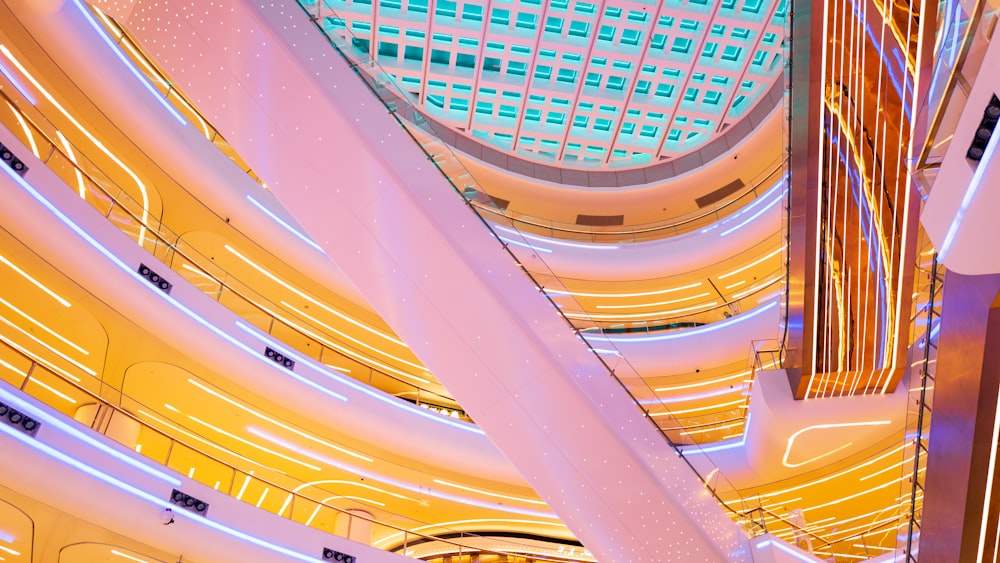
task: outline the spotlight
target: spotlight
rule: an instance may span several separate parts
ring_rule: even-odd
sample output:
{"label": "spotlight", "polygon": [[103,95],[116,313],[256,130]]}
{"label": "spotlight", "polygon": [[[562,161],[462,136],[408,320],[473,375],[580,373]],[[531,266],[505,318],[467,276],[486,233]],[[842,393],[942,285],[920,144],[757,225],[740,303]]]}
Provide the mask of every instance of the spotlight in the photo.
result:
{"label": "spotlight", "polygon": [[176,489],[173,489],[169,499],[171,503],[178,506],[206,517],[209,504]]}
{"label": "spotlight", "polygon": [[37,434],[37,432],[41,425],[38,421],[31,417],[12,408],[4,403],[0,402],[0,420],[33,437]]}
{"label": "spotlight", "polygon": [[144,264],[140,263],[137,272],[165,293],[169,294],[172,288],[172,284],[163,278],[149,267]]}
{"label": "spotlight", "polygon": [[329,548],[324,548],[322,558],[325,561],[335,561],[345,563],[355,563],[355,557]]}
{"label": "spotlight", "polygon": [[976,162],[980,161],[984,154],[987,145],[996,127],[998,119],[1000,116],[1000,99],[994,94],[984,111],[983,116],[975,132],[972,142],[969,147],[966,154],[968,159]]}
{"label": "spotlight", "polygon": [[29,168],[18,158],[17,158],[9,148],[0,143],[0,160],[21,176],[23,177]]}
{"label": "spotlight", "polygon": [[267,358],[290,370],[294,371],[295,361],[289,358],[283,354],[267,346],[264,353]]}

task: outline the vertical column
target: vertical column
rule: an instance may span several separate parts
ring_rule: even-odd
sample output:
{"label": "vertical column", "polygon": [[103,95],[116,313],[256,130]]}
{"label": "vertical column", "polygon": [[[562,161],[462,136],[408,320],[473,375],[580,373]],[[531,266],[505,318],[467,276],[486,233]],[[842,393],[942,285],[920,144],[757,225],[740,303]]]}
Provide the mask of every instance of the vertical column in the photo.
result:
{"label": "vertical column", "polygon": [[1000,486],[997,482],[998,393],[1000,389],[1000,275],[968,276],[948,272],[943,297],[936,384],[931,425],[919,552],[920,562],[980,561],[980,553],[992,561],[996,544]]}

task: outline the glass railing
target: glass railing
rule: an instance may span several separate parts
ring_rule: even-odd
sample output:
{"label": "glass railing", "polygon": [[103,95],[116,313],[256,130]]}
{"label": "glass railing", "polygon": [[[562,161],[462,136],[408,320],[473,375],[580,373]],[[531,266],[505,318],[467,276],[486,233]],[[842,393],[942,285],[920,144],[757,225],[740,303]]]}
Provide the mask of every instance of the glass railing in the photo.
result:
{"label": "glass railing", "polygon": [[945,279],[945,267],[937,262],[937,253],[927,235],[921,230],[917,258],[914,291],[916,295],[911,319],[909,396],[906,424],[906,458],[912,462],[904,465],[902,471],[904,477],[900,492],[900,518],[905,524],[905,534],[902,524],[896,551],[905,554],[908,562],[916,562],[918,553],[926,466],[935,381],[942,299]]}
{"label": "glass railing", "polygon": [[748,187],[733,197],[681,216],[657,222],[624,226],[589,226],[584,228],[577,224],[559,222],[536,217],[506,209],[498,208],[487,195],[470,186],[465,188],[464,196],[483,213],[484,217],[494,222],[512,227],[522,232],[555,238],[585,242],[606,243],[640,242],[660,239],[692,232],[712,225],[743,208],[754,200],[770,190],[783,177],[784,161],[780,160],[773,163],[747,183]]}
{"label": "glass railing", "polygon": [[727,320],[773,301],[782,289],[785,275],[783,268],[771,272],[755,283],[753,288],[749,291],[738,292],[723,298],[721,304],[718,300],[689,305],[685,304],[685,309],[695,309],[684,314],[660,316],[638,320],[604,319],[596,318],[584,311],[576,311],[563,307],[564,314],[571,318],[581,333],[622,334],[636,333],[640,334],[695,327]]}
{"label": "glass railing", "polygon": [[[512,556],[527,554],[536,561],[568,561],[558,553],[558,540],[547,547],[447,528],[390,512],[383,507],[371,510],[385,516],[376,518],[353,509],[337,506],[330,501],[331,497],[341,498],[336,491],[302,481],[290,475],[254,461],[189,432],[189,439],[182,439],[135,414],[156,410],[104,385],[95,390],[66,376],[62,370],[0,336],[0,356],[6,369],[0,370],[0,380],[47,404],[147,458],[227,495],[297,523],[326,531],[351,529],[351,523],[361,523],[372,528],[373,546],[403,554],[413,546],[432,541],[458,555],[477,553]],[[105,399],[103,395],[120,396],[120,405]],[[411,531],[416,528],[435,528],[434,534]],[[574,560],[592,561],[590,557],[578,552]],[[214,453],[193,444],[196,440],[212,449]],[[347,519],[346,525],[336,526],[336,522]]]}
{"label": "glass railing", "polygon": [[254,290],[251,285],[231,275],[157,219],[150,217],[143,223],[141,204],[136,201],[82,151],[70,143],[71,150],[65,150],[62,143],[55,142],[57,128],[32,106],[20,104],[4,90],[0,90],[0,99],[6,102],[0,109],[0,123],[34,151],[37,157],[105,218],[184,279],[261,330],[273,336],[302,354],[388,393],[419,403],[427,402],[440,407],[449,407],[460,418],[469,419],[453,399],[441,388],[414,384],[412,380],[425,378],[423,373],[413,374],[386,364],[381,368],[375,367],[367,353],[339,340],[312,322],[282,308]]}
{"label": "glass railing", "polygon": [[913,168],[913,173],[922,196],[926,199],[929,194],[942,160],[949,147],[960,116],[965,107],[971,87],[980,71],[984,52],[997,19],[986,17],[991,11],[990,3],[985,0],[966,2],[955,0],[940,0],[938,4],[938,12],[934,59],[930,77],[920,78],[929,82],[926,96],[920,102],[917,114],[929,117],[924,138],[915,138],[915,144],[920,150]]}

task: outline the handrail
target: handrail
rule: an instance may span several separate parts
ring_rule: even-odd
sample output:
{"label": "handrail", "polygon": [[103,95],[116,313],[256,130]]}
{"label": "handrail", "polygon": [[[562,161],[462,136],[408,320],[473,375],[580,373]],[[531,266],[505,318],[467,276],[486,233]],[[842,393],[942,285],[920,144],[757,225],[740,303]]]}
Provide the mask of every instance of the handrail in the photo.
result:
{"label": "handrail", "polygon": [[752,309],[754,307],[744,308],[745,304],[753,303],[753,298],[758,298],[769,290],[773,290],[775,285],[781,285],[784,280],[783,268],[770,273],[765,278],[767,283],[735,299],[725,300],[721,303],[692,312],[670,316],[656,317],[644,320],[606,319],[594,319],[587,316],[585,312],[578,316],[573,310],[571,318],[582,323],[589,323],[593,326],[579,328],[578,332],[586,334],[597,334],[619,333],[615,329],[618,325],[631,327],[620,331],[628,333],[649,333],[670,330],[670,324],[698,326],[731,318]]}
{"label": "handrail", "polygon": [[[219,491],[238,498],[234,490],[241,475],[246,482],[254,481],[287,495],[281,507],[275,514],[296,521],[295,501],[309,503],[328,508],[351,519],[359,519],[403,534],[404,542],[398,549],[405,550],[412,538],[437,541],[453,546],[457,549],[473,549],[479,552],[502,555],[519,553],[517,542],[509,542],[513,549],[507,550],[490,550],[452,540],[456,535],[460,538],[483,538],[495,542],[495,538],[435,525],[435,527],[448,530],[446,537],[415,532],[381,520],[338,507],[257,475],[252,471],[247,471],[170,434],[143,420],[128,410],[113,403],[62,374],[60,370],[44,359],[30,354],[15,343],[0,334],[0,341],[30,363],[19,387],[25,394],[29,383],[35,381],[37,368],[41,367],[46,373],[54,375],[67,385],[101,407],[95,414],[90,426],[94,430],[117,442],[122,443],[109,433],[107,428],[99,430],[108,419],[108,411],[113,415],[120,415],[161,437],[169,441],[166,457],[162,461],[142,452],[136,452],[169,468],[171,456],[192,453],[227,469],[232,474],[228,488],[214,487]],[[532,558],[539,561],[566,561],[568,558],[541,556],[532,554]],[[381,507],[379,510],[405,520],[413,520],[413,518],[393,513]],[[116,388],[115,392],[137,404],[142,405]],[[211,487],[217,483],[204,481],[192,476],[191,478]],[[127,447],[135,451],[135,444],[121,444]],[[213,444],[225,451],[223,446]]]}
{"label": "handrail", "polygon": [[[929,277],[928,296],[925,307],[926,321],[923,334],[915,340],[924,346],[920,361],[920,370],[919,397],[917,401],[917,414],[915,435],[913,439],[914,447],[912,471],[910,478],[911,484],[909,495],[907,519],[907,538],[904,552],[908,561],[916,562],[917,544],[919,540],[916,536],[921,514],[922,499],[920,495],[924,481],[921,475],[921,470],[927,462],[923,454],[927,451],[925,427],[931,415],[930,405],[935,377],[935,363],[932,359],[932,351],[936,349],[939,332],[934,330],[935,317],[940,322],[940,307],[941,287],[944,282],[945,270],[938,262],[938,254],[934,252],[928,273]],[[921,311],[918,303],[914,304],[918,315]]]}
{"label": "handrail", "polygon": [[[989,3],[985,0],[976,0],[970,19],[961,42],[961,47],[943,87],[943,95],[932,116],[923,145],[920,150],[915,166],[915,170],[921,170],[927,166],[927,161],[945,114],[951,105],[950,100],[953,94],[955,86],[960,83],[959,78],[967,56],[972,46],[972,40],[977,32],[984,8]],[[929,98],[926,102],[930,102]]]}
{"label": "handrail", "polygon": [[[130,237],[129,227],[142,225],[150,235],[142,245],[169,267],[184,276],[184,268],[189,264],[198,269],[200,283],[207,278],[219,286],[202,292],[238,313],[222,299],[227,293],[236,296],[243,302],[270,319],[266,328],[253,323],[269,334],[284,341],[275,331],[276,323],[298,333],[306,340],[315,343],[321,357],[326,350],[353,364],[362,365],[369,370],[367,382],[360,374],[348,373],[355,379],[374,385],[375,377],[391,380],[393,386],[401,385],[417,392],[418,398],[425,394],[432,396],[432,402],[443,403],[460,410],[453,398],[442,393],[413,383],[364,362],[364,354],[343,343],[337,343],[338,349],[331,346],[333,338],[325,334],[323,329],[312,327],[308,333],[300,325],[312,325],[308,320],[295,318],[295,322],[275,312],[282,308],[250,289],[250,285],[240,281],[190,245],[182,244],[182,239],[161,222],[152,220],[143,222],[136,208],[142,207],[78,149],[71,157],[52,136],[4,90],[0,90],[0,98],[23,121],[17,125],[9,124],[8,129],[14,134],[37,135],[48,144],[48,152],[39,151],[39,159],[59,175],[62,171],[59,166],[70,167],[74,178],[63,180],[85,182],[88,193],[84,199]],[[85,161],[103,176],[103,181],[97,180],[81,161]],[[285,343],[307,356],[316,352],[297,348],[295,343]],[[113,193],[105,184],[118,188],[118,193]],[[29,145],[34,143],[33,139],[21,138]],[[107,210],[98,206],[108,204]],[[463,411],[460,416],[469,420]],[[94,188],[100,193],[90,193]],[[57,130],[50,122],[50,129]],[[26,125],[31,131],[23,130]]]}
{"label": "handrail", "polygon": [[684,234],[714,223],[736,212],[769,190],[782,175],[786,163],[784,159],[778,159],[772,166],[751,181],[748,188],[736,196],[713,205],[707,212],[701,209],[666,220],[629,226],[596,226],[589,229],[582,229],[576,224],[547,220],[529,215],[517,213],[486,204],[467,193],[467,197],[477,209],[498,217],[492,218],[495,222],[508,224],[515,228],[526,227],[525,231],[564,239],[579,240],[589,240],[593,242],[636,242],[654,240]]}
{"label": "handrail", "polygon": [[267,185],[229,144],[222,135],[198,110],[187,98],[168,78],[166,74],[139,43],[113,18],[104,13],[94,4],[86,4],[93,12],[108,31],[116,37],[118,44],[126,47],[120,51],[137,63],[136,68],[150,79],[153,87],[161,91],[165,99],[180,111],[195,118],[206,139],[213,143],[217,149],[228,157],[242,170],[256,182],[266,189]]}

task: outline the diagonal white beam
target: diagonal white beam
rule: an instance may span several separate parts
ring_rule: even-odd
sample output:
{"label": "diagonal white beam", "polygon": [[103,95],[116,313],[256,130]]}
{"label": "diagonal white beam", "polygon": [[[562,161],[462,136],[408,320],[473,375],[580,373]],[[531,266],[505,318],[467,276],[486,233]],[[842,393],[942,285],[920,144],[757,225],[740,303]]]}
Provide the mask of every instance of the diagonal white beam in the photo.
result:
{"label": "diagonal white beam", "polygon": [[[221,0],[198,8],[205,13],[187,14],[189,4],[141,0],[133,13],[135,33],[147,44],[159,46],[153,54],[241,154],[263,175],[280,199],[428,367],[442,380],[503,452],[600,561],[750,561],[747,539],[629,398],[532,285],[421,152],[296,7],[259,0]],[[216,48],[218,37],[227,37],[227,50]]]}

